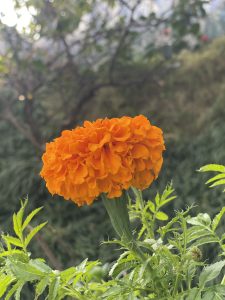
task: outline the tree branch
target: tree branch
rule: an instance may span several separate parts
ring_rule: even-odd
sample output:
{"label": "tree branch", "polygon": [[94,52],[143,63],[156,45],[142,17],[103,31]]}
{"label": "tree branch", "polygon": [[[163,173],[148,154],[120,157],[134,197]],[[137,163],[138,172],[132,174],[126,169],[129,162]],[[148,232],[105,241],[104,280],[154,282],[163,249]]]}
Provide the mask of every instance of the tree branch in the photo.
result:
{"label": "tree branch", "polygon": [[3,114],[1,115],[2,119],[4,119],[6,120],[16,128],[26,139],[30,141],[33,146],[39,151],[43,151],[43,145],[38,142],[35,137],[28,128],[25,127],[24,124],[19,121],[12,112],[9,107],[6,107],[4,110]]}

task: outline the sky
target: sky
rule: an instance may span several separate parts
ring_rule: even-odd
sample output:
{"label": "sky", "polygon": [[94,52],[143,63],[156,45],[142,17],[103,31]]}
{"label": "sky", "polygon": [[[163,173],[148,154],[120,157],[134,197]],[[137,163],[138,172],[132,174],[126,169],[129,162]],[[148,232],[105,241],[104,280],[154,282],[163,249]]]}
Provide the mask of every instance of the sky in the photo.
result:
{"label": "sky", "polygon": [[[19,17],[16,13],[13,4],[13,0],[0,0],[0,20],[5,24],[9,26],[16,26],[18,30],[18,31],[22,31],[24,29],[28,28],[30,22],[32,18],[30,13],[25,7],[19,11]],[[217,8],[219,4],[225,2],[225,0],[211,0],[209,5],[208,8],[209,10],[213,10]],[[165,10],[165,7],[169,7],[172,0],[156,0],[157,6],[158,4],[159,9],[163,7]],[[143,1],[147,3],[147,0]]]}
{"label": "sky", "polygon": [[16,26],[19,31],[22,31],[23,29],[28,27],[31,20],[32,19],[31,16],[30,12],[25,8],[21,9],[18,13],[20,14],[18,15],[16,14],[12,0],[0,0],[0,19],[2,22],[3,23],[9,26]]}

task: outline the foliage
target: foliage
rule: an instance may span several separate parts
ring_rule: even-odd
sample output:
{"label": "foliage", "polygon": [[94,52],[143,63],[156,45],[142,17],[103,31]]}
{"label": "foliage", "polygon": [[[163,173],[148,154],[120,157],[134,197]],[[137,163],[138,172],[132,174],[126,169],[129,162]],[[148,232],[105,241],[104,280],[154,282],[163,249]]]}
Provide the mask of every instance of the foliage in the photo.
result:
{"label": "foliage", "polygon": [[2,234],[2,243],[0,255],[1,262],[1,269],[0,274],[1,278],[0,287],[0,296],[6,295],[4,299],[10,299],[13,295],[16,299],[20,299],[20,294],[25,284],[30,283],[34,284],[34,299],[38,299],[48,288],[48,295],[46,299],[52,300],[57,299],[64,299],[67,294],[73,296],[77,299],[87,299],[92,294],[92,290],[96,291],[96,297],[91,299],[97,299],[97,294],[98,288],[101,292],[101,285],[98,283],[99,277],[104,275],[104,268],[99,268],[99,261],[91,262],[85,260],[76,267],[72,267],[61,272],[58,270],[52,270],[45,262],[42,258],[32,259],[31,254],[27,249],[28,246],[33,237],[46,225],[46,222],[42,223],[31,229],[29,233],[25,234],[26,229],[29,228],[31,220],[42,208],[38,208],[34,210],[24,219],[24,211],[27,204],[27,200],[21,203],[21,207],[19,211],[13,215],[13,222],[14,236]]}
{"label": "foliage", "polygon": [[[207,172],[209,171],[214,172],[218,172],[220,173],[216,175],[209,179],[206,183],[206,184],[210,184],[210,188],[221,185],[225,185],[225,166],[216,164],[211,164],[209,165],[208,165],[201,167],[199,171],[202,172]],[[224,192],[225,190],[225,189],[223,190]]]}
{"label": "foliage", "polygon": [[[190,7],[185,0],[177,1],[178,6],[162,15],[145,12],[139,15],[143,1],[55,1],[16,0],[17,8],[27,6],[32,15],[32,21],[28,29],[20,32],[1,23],[0,34],[2,43],[0,61],[0,132],[2,142],[0,152],[0,197],[1,209],[0,213],[2,228],[7,229],[11,213],[19,207],[18,197],[25,197],[29,191],[31,205],[34,209],[45,202],[47,206],[43,212],[43,218],[51,218],[54,228],[48,225],[43,233],[43,238],[48,241],[50,250],[57,249],[56,258],[65,267],[86,257],[93,259],[100,257],[110,261],[114,259],[114,252],[104,245],[99,249],[99,241],[111,235],[110,226],[102,206],[98,205],[85,209],[82,214],[71,203],[64,203],[48,195],[39,176],[41,165],[40,159],[44,143],[54,138],[63,129],[73,127],[85,118],[93,119],[106,116],[112,117],[124,114],[133,115],[143,113],[166,130],[166,137],[168,152],[166,163],[170,166],[168,175],[165,170],[162,182],[174,177],[174,170],[179,170],[173,183],[188,204],[193,201],[194,195],[198,191],[199,183],[189,165],[197,147],[199,152],[209,146],[207,134],[203,136],[205,140],[190,145],[190,136],[200,134],[208,121],[215,100],[224,102],[223,66],[224,44],[223,39],[196,53],[183,53],[168,60],[174,52],[179,52],[184,47],[183,36],[192,32],[192,37],[198,39],[200,32],[197,24],[204,14],[204,1],[193,1]],[[164,44],[160,44],[164,31],[171,28],[174,35],[171,41],[170,57],[166,56]],[[205,193],[200,206],[204,209],[212,208],[213,214],[217,212],[219,197],[215,197],[215,205],[205,206],[209,201]],[[211,148],[204,153],[205,161],[202,156],[194,161],[196,169],[212,157],[205,156],[215,153]],[[216,130],[212,129],[210,134],[214,136],[216,131],[218,136],[212,139],[211,144],[224,137],[222,126],[217,125]],[[48,254],[39,244],[31,249],[34,253],[42,251],[44,256],[49,259]],[[216,157],[222,160],[224,152],[218,144]],[[107,16],[115,10],[115,3],[120,3],[113,19]],[[183,207],[185,201],[176,201],[175,208]],[[195,192],[187,183],[190,179],[194,181]],[[103,15],[99,5],[106,5]],[[178,139],[178,146],[174,150],[174,140]],[[77,31],[82,30],[82,35],[76,35]],[[223,109],[219,109],[217,113],[222,114]],[[185,168],[187,177],[183,178]],[[96,216],[100,222],[95,222]],[[181,66],[176,68],[179,61]],[[183,140],[184,135],[188,140]]]}
{"label": "foliage", "polygon": [[[105,242],[118,244],[122,248],[122,253],[119,257],[111,266],[108,273],[107,266],[101,266],[99,261],[89,262],[85,260],[75,267],[71,267],[63,271],[51,269],[44,260],[39,258],[33,258],[27,248],[31,240],[47,223],[42,223],[33,228],[29,226],[30,222],[42,208],[35,209],[24,218],[24,211],[27,204],[27,200],[21,203],[21,209],[13,215],[13,223],[14,235],[2,234],[2,244],[0,252],[0,295],[6,299],[26,299],[26,294],[22,295],[25,285],[30,284],[33,288],[34,299],[41,299],[41,294],[47,299],[66,299],[67,295],[71,299],[122,299],[175,299],[179,300],[208,299],[223,299],[225,295],[225,288],[223,274],[225,250],[225,235],[217,232],[218,226],[225,212],[225,206],[212,220],[207,213],[200,213],[193,218],[190,213],[193,207],[188,207],[184,210],[177,210],[174,217],[169,217],[164,211],[166,206],[176,198],[172,184],[169,184],[162,194],[157,193],[153,200],[144,201],[141,192],[135,188],[130,192],[129,203],[129,214],[135,228],[136,243],[143,253],[141,257],[137,249],[121,240],[116,240]],[[205,245],[217,244],[220,250],[216,262],[210,264],[204,256]],[[209,165],[201,168],[201,171],[224,171],[225,166]],[[28,233],[27,228],[32,228]]]}

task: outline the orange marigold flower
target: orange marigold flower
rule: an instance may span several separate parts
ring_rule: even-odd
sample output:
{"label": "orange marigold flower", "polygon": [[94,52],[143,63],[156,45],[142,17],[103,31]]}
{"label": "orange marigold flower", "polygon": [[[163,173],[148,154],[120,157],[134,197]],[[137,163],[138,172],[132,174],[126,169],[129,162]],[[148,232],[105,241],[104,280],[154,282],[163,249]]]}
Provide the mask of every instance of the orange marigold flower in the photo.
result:
{"label": "orange marigold flower", "polygon": [[107,119],[99,119],[94,122],[85,121],[83,127],[78,127],[72,130],[67,130],[63,131],[60,137],[51,142],[46,144],[46,152],[42,155],[43,167],[40,174],[45,179],[48,190],[53,194],[57,194],[63,196],[66,200],[70,199],[79,205],[90,204],[102,193],[106,193],[108,198],[113,198],[121,196],[123,190],[127,190],[129,187],[133,186],[142,190],[148,187],[153,180],[157,178],[163,162],[162,153],[165,149],[162,130],[156,126],[152,126],[148,119],[142,115],[133,118],[129,117]]}

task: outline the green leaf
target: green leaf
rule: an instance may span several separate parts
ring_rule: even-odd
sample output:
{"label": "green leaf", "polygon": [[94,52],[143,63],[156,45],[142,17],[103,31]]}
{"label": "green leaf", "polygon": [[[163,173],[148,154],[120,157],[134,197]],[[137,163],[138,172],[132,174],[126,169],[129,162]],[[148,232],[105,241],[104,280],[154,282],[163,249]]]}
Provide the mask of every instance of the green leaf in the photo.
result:
{"label": "green leaf", "polygon": [[20,250],[14,249],[9,251],[5,251],[1,253],[0,252],[0,257],[5,257],[10,256],[14,254],[19,254],[24,253]]}
{"label": "green leaf", "polygon": [[122,272],[130,270],[132,268],[133,268],[138,265],[138,262],[133,259],[125,259],[118,262],[116,262],[110,270],[109,275],[113,277],[116,277]]}
{"label": "green leaf", "polygon": [[166,214],[163,212],[157,212],[156,214],[156,218],[159,220],[164,221],[168,220],[168,218],[167,214]]}
{"label": "green leaf", "polygon": [[218,262],[217,262],[204,268],[199,277],[199,285],[201,288],[204,287],[207,282],[212,280],[217,277],[220,273],[225,264],[225,261],[220,261]]}
{"label": "green leaf", "polygon": [[206,182],[206,184],[208,184],[212,182],[220,179],[225,178],[225,174],[223,173],[221,174],[219,174],[213,177]]}
{"label": "green leaf", "polygon": [[201,293],[199,292],[199,288],[196,287],[192,289],[191,288],[190,292],[189,292],[187,297],[186,300],[199,300],[203,299],[201,297]]}
{"label": "green leaf", "polygon": [[139,240],[147,229],[146,225],[143,225],[141,229],[138,234],[138,240]]}
{"label": "green leaf", "polygon": [[13,225],[14,231],[19,238],[21,239],[22,235],[21,234],[21,228],[18,223],[17,218],[17,216],[14,212],[13,217]]}
{"label": "green leaf", "polygon": [[30,233],[26,236],[24,244],[26,248],[27,247],[33,237],[49,222],[45,222],[41,224],[32,229]]}
{"label": "green leaf", "polygon": [[21,291],[25,283],[24,282],[22,283],[18,286],[16,291],[15,294],[15,300],[20,300],[20,297]]}
{"label": "green leaf", "polygon": [[29,265],[30,265],[34,267],[40,271],[44,273],[51,273],[52,271],[52,270],[49,266],[39,259],[33,259],[35,260],[31,260],[29,261]]}
{"label": "green leaf", "polygon": [[24,222],[22,226],[22,231],[24,230],[31,221],[33,218],[43,207],[40,207],[36,209],[31,212],[27,217]]}
{"label": "green leaf", "polygon": [[198,246],[208,244],[214,243],[218,243],[218,238],[211,236],[212,237],[208,236],[206,237],[201,238],[197,240],[195,240],[197,241],[193,243],[192,246]]}
{"label": "green leaf", "polygon": [[174,189],[172,183],[172,182],[168,185],[167,186],[162,195],[160,200],[160,204],[159,208],[165,205],[175,199],[176,198],[175,194],[174,196],[170,196],[174,191]]}
{"label": "green leaf", "polygon": [[23,203],[21,200],[21,207],[16,216],[17,216],[17,221],[19,228],[22,228],[22,222],[24,211],[27,205],[28,201],[28,199],[26,199]]}
{"label": "green leaf", "polygon": [[210,216],[206,213],[201,213],[199,214],[195,217],[187,219],[187,223],[193,225],[197,225],[206,227],[210,225],[211,224],[211,220]]}
{"label": "green leaf", "polygon": [[11,244],[15,246],[21,247],[22,249],[23,245],[19,239],[11,236],[3,236],[5,235],[2,236],[4,240]]}
{"label": "green leaf", "polygon": [[151,261],[152,257],[149,257],[142,265],[139,271],[138,278],[140,281],[143,280],[144,276],[144,272],[145,273],[147,268],[149,265]]}
{"label": "green leaf", "polygon": [[88,259],[87,257],[86,259],[85,259],[77,266],[77,270],[84,272],[87,265]]}
{"label": "green leaf", "polygon": [[225,212],[225,207],[223,207],[219,213],[215,216],[212,222],[212,228],[214,232],[218,226],[221,219]]}
{"label": "green leaf", "polygon": [[159,207],[160,208],[173,200],[177,198],[177,196],[172,196],[166,199],[162,202],[161,203]]}
{"label": "green leaf", "polygon": [[8,275],[1,275],[0,278],[0,297],[2,297],[5,293],[8,287],[14,280],[14,278],[12,276]]}
{"label": "green leaf", "polygon": [[159,193],[157,193],[155,198],[155,202],[157,206],[158,208],[160,204],[160,197]]}
{"label": "green leaf", "polygon": [[187,231],[187,243],[190,243],[197,239],[204,238],[202,237],[206,237],[208,238],[213,236],[214,238],[214,235],[212,235],[211,231],[206,229],[201,226],[194,226],[190,228]]}
{"label": "green leaf", "polygon": [[207,292],[205,293],[204,294],[202,299],[207,300],[223,300],[225,295],[225,286],[221,284],[219,285],[215,285],[211,286],[209,290],[208,289],[207,287]]}
{"label": "green leaf", "polygon": [[49,287],[49,291],[48,300],[55,300],[57,296],[58,292],[58,290],[60,283],[60,277],[55,277],[52,281]]}
{"label": "green leaf", "polygon": [[225,183],[225,179],[220,179],[222,180],[219,180],[215,182],[211,185],[210,186],[210,187],[214,187],[220,185],[224,185]]}
{"label": "green leaf", "polygon": [[151,201],[149,200],[147,203],[148,208],[150,209],[152,213],[155,213],[156,209],[155,208],[155,204]]}
{"label": "green leaf", "polygon": [[20,280],[27,281],[39,280],[41,278],[46,275],[45,273],[30,265],[28,264],[30,263],[23,263],[19,261],[11,261],[11,265],[10,266],[11,270],[16,277],[17,278]]}
{"label": "green leaf", "polygon": [[206,165],[200,168],[199,171],[200,172],[204,172],[213,171],[225,173],[225,166],[217,164],[210,164]]}
{"label": "green leaf", "polygon": [[214,291],[208,291],[205,293],[204,294],[202,298],[202,300],[220,300],[224,299],[222,298]]}
{"label": "green leaf", "polygon": [[49,281],[49,277],[47,276],[43,278],[42,278],[36,286],[36,290],[35,291],[37,297],[38,297],[42,294],[43,294],[44,291],[48,285]]}
{"label": "green leaf", "polygon": [[71,267],[65,270],[60,273],[62,281],[68,282],[69,281],[75,277],[77,273],[77,271],[75,267]]}
{"label": "green leaf", "polygon": [[21,285],[22,283],[23,285],[23,281],[18,281],[9,291],[6,296],[4,300],[9,300],[11,297],[17,290]]}
{"label": "green leaf", "polygon": [[123,266],[126,270],[130,268],[130,262],[134,262],[135,260],[135,259],[134,255],[129,252],[131,251],[124,251],[117,260],[116,262],[111,268],[109,272],[109,276],[115,277],[116,276],[123,271]]}
{"label": "green leaf", "polygon": [[[118,299],[120,298],[115,298],[115,296],[121,295],[122,291],[123,293],[124,287],[122,286],[115,285],[107,289],[107,291],[102,295],[103,299]],[[114,298],[111,297],[113,296]],[[122,297],[121,299],[123,299]]]}

